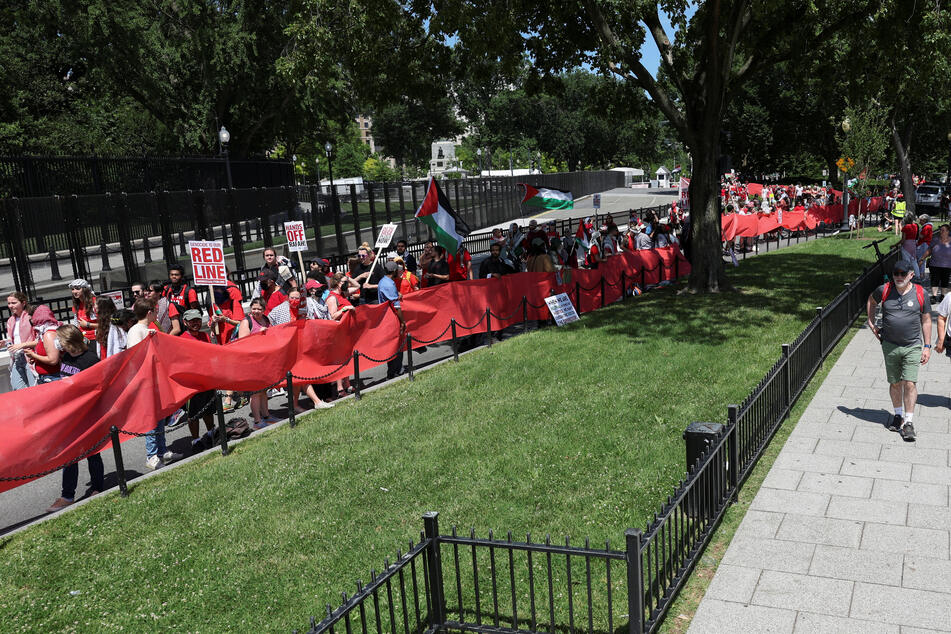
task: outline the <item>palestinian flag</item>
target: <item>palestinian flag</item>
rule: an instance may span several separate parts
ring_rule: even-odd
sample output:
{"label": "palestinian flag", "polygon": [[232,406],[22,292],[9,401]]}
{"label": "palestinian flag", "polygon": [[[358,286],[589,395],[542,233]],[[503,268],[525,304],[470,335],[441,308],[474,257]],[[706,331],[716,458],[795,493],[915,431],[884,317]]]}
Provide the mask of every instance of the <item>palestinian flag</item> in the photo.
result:
{"label": "palestinian flag", "polygon": [[461,245],[465,237],[470,233],[470,229],[465,223],[452,209],[448,199],[438,186],[434,178],[430,177],[426,195],[415,215],[415,217],[428,226],[435,235],[435,240],[450,253],[456,253]]}
{"label": "palestinian flag", "polygon": [[537,188],[521,182],[519,185],[525,188],[525,194],[520,204],[547,209],[573,209],[573,197],[571,192],[548,188]]}
{"label": "palestinian flag", "polygon": [[585,261],[586,257],[591,245],[591,234],[584,222],[584,219],[580,219],[578,228],[575,235],[574,248],[579,268]]}

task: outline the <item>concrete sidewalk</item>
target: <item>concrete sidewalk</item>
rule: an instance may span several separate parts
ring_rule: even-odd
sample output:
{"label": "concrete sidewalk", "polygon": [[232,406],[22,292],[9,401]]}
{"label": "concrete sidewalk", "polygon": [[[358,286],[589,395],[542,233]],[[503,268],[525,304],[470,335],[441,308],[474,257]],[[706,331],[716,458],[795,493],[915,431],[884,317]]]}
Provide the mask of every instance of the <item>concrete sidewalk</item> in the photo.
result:
{"label": "concrete sidewalk", "polygon": [[914,420],[918,442],[907,443],[884,427],[893,415],[880,346],[865,327],[851,341],[811,401],[776,460],[735,535],[691,623],[689,632],[806,632],[917,633],[951,630],[951,508],[949,504],[951,432],[951,365],[947,356],[935,354],[919,374],[919,397]]}

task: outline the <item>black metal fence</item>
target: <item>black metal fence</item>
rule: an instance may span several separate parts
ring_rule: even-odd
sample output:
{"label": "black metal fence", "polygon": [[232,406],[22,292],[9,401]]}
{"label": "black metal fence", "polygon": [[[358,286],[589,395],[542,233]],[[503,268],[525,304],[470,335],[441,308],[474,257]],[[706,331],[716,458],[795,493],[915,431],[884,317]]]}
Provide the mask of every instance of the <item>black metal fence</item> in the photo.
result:
{"label": "black metal fence", "polygon": [[[0,157],[0,195],[7,197],[41,197],[57,195],[79,195],[112,192],[137,192],[198,189],[220,189],[228,186],[226,161],[221,157],[159,157],[146,155],[138,157],[45,156],[16,156]],[[237,188],[290,186],[295,183],[292,162],[285,159],[239,159],[230,161],[233,185]]]}
{"label": "black metal fence", "polygon": [[[882,281],[900,254],[894,249],[863,273],[817,314],[792,344],[783,345],[781,356],[742,404],[728,406],[727,425],[696,461],[644,531],[629,528],[625,533],[625,551],[581,547],[545,543],[513,542],[510,534],[503,540],[455,534],[439,535],[436,513],[424,515],[425,529],[420,542],[386,568],[371,586],[358,583],[358,591],[335,609],[329,605],[322,621],[312,619],[309,634],[356,630],[352,614],[361,614],[360,631],[392,632],[427,632],[451,630],[504,633],[565,631],[614,632],[625,629],[632,634],[656,632],[736,494],[815,373],[864,308],[868,296]],[[386,606],[402,606],[402,621],[389,612],[389,621],[381,628],[380,588],[386,589]],[[423,583],[406,592],[403,574],[407,568],[423,567]],[[624,567],[612,572],[612,561],[624,561]],[[406,605],[418,606],[408,620]],[[365,613],[376,615],[368,628]],[[395,578],[400,590],[393,599]]]}
{"label": "black metal fence", "polygon": [[[360,188],[350,184],[348,196],[319,192],[316,186],[109,193],[23,198],[14,197],[2,200],[0,258],[10,259],[16,288],[32,296],[38,284],[64,279],[60,267],[68,266],[73,277],[89,278],[91,270],[112,271],[114,264],[110,254],[120,254],[126,286],[139,278],[139,267],[156,259],[171,262],[185,258],[186,239],[221,239],[234,256],[234,269],[246,269],[245,250],[284,243],[284,221],[303,220],[313,247],[312,255],[323,257],[352,253],[363,241],[373,242],[382,223],[398,223],[395,239],[417,242],[430,238],[430,230],[413,217],[425,193],[426,182],[401,183],[369,183]],[[458,212],[473,230],[522,216],[515,177],[447,181],[444,185]],[[615,171],[536,175],[526,178],[531,184],[570,189],[578,196],[622,185],[623,178]]]}

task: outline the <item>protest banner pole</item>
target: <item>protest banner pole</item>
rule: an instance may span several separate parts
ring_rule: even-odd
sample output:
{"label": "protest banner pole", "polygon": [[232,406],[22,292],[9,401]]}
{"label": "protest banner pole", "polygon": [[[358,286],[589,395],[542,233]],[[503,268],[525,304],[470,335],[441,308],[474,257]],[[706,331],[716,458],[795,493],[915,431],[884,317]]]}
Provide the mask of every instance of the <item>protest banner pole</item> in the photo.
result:
{"label": "protest banner pole", "polygon": [[[214,301],[214,294],[213,285],[209,284],[208,287],[210,306],[213,316],[220,314],[220,312]],[[220,335],[219,324],[212,319],[212,331],[215,336],[219,338],[219,343],[224,343],[220,341]]]}
{"label": "protest banner pole", "polygon": [[297,251],[300,266],[301,276],[301,283],[302,285],[306,284],[307,276],[307,272],[305,269],[302,253],[301,251]]}

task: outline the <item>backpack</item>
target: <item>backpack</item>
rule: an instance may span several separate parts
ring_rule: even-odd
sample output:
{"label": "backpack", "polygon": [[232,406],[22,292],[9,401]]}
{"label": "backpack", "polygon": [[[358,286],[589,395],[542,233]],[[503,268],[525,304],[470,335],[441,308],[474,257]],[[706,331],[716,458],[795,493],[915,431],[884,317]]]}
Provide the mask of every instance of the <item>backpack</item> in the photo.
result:
{"label": "backpack", "polygon": [[[913,284],[916,292],[916,296],[920,306],[921,312],[925,313],[924,288],[918,284]],[[886,282],[884,285],[881,299],[881,303],[884,303],[892,288],[891,282]]]}
{"label": "backpack", "polygon": [[[228,440],[236,440],[250,435],[252,431],[247,419],[242,417],[235,417],[228,420],[225,425]],[[196,449],[205,450],[209,449],[215,446],[220,445],[221,441],[220,433],[217,426],[203,434],[196,444]]]}

